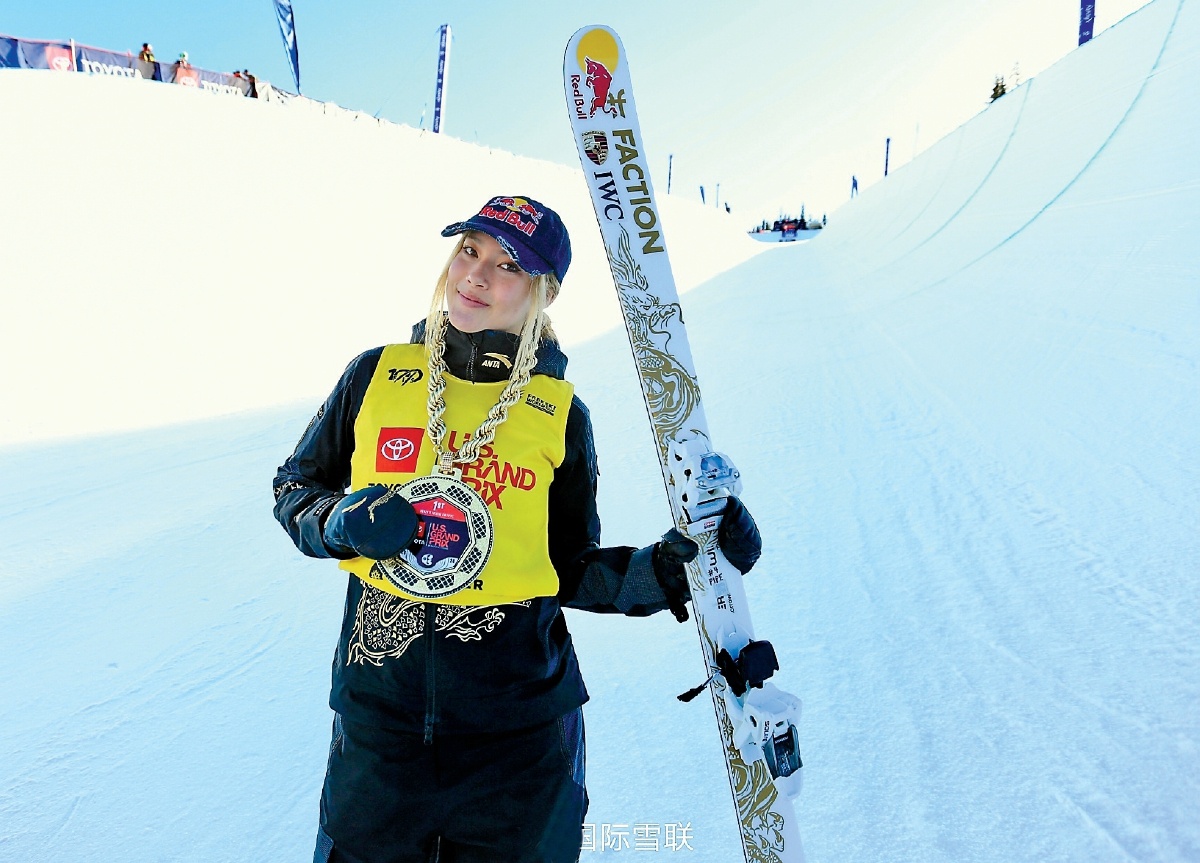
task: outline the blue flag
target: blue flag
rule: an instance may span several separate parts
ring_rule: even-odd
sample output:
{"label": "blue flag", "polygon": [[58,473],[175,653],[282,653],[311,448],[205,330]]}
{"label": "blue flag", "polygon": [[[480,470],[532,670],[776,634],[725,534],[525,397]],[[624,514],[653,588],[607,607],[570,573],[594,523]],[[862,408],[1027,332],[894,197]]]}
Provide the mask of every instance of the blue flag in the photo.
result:
{"label": "blue flag", "polygon": [[297,40],[291,0],[273,0],[283,41],[288,55],[292,73],[297,92],[300,93],[300,77]]}
{"label": "blue flag", "polygon": [[436,133],[440,132],[446,96],[446,90],[450,52],[451,29],[449,24],[443,24],[440,29],[439,59],[436,83],[434,115],[432,131]]}
{"label": "blue flag", "polygon": [[1078,44],[1082,45],[1093,37],[1094,9],[1095,5],[1094,0],[1081,0],[1081,11],[1079,35],[1079,40]]}

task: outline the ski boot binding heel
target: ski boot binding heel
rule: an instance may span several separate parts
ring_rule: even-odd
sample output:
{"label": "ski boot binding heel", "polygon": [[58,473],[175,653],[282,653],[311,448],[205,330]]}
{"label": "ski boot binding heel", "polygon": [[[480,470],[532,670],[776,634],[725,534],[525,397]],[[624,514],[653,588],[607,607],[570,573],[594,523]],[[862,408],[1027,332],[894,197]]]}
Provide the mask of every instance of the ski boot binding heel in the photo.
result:
{"label": "ski boot binding heel", "polygon": [[749,692],[743,701],[741,709],[741,721],[735,724],[734,736],[746,754],[756,751],[761,755],[777,788],[788,797],[793,798],[799,795],[802,783],[800,769],[803,765],[799,750],[798,730],[796,726],[801,708],[800,700],[768,683]]}
{"label": "ski boot binding heel", "polygon": [[791,799],[799,795],[803,781],[799,771],[803,765],[799,750],[798,723],[802,704],[799,699],[766,682],[779,667],[775,651],[770,642],[748,639],[744,633],[734,630],[725,632],[720,640],[722,646],[715,658],[716,668],[704,684],[678,697],[682,701],[689,701],[720,677],[717,689],[725,703],[727,713],[734,726],[734,741],[747,759],[762,758],[777,788]]}

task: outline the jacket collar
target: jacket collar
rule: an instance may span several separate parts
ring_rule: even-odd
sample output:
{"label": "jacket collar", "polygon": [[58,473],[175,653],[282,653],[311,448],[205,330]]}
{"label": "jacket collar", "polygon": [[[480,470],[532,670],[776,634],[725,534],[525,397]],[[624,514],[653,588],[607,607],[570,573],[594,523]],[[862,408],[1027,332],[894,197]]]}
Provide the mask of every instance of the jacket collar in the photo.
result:
{"label": "jacket collar", "polygon": [[[464,333],[449,324],[446,334],[445,360],[450,373],[456,377],[474,383],[491,383],[508,380],[519,345],[519,336],[504,331],[486,330],[475,333]],[[546,375],[558,379],[564,379],[567,359],[556,342],[543,339],[539,344],[533,373]],[[425,321],[421,320],[413,327],[411,343],[424,342]]]}

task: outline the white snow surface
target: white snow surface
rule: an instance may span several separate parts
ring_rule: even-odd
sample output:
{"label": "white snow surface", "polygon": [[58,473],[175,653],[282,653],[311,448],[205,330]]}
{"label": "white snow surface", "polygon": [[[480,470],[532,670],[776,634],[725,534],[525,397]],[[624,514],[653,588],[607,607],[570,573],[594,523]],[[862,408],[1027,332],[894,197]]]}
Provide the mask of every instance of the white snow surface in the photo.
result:
{"label": "white snow surface", "polygon": [[[774,641],[783,667],[776,681],[801,697],[805,789],[796,804],[809,861],[1200,861],[1200,374],[1200,104],[1200,3],[1156,0],[1000,101],[829,218],[829,228],[805,244],[755,244],[717,215],[666,199],[663,216],[715,442],[737,461],[766,540],[763,559],[746,581],[758,635]],[[347,360],[372,344],[407,338],[447,249],[435,232],[494,193],[529,193],[561,209],[573,231],[577,257],[556,313],[574,381],[595,419],[606,543],[649,544],[669,518],[625,338],[578,172],[351,116],[222,99],[148,83],[4,71],[0,83],[8,130],[0,145],[8,201],[0,212],[5,247],[0,532],[0,861],[308,861],[331,719],[324,699],[346,582],[330,562],[302,559],[271,517],[270,479]],[[710,707],[673,698],[705,677],[692,625],[568,613],[590,692],[588,778],[596,836],[633,838],[636,826],[690,825],[688,847],[657,855],[696,862],[741,859]],[[583,854],[653,856],[630,845]],[[566,117],[547,119],[547,133],[566,134]]]}

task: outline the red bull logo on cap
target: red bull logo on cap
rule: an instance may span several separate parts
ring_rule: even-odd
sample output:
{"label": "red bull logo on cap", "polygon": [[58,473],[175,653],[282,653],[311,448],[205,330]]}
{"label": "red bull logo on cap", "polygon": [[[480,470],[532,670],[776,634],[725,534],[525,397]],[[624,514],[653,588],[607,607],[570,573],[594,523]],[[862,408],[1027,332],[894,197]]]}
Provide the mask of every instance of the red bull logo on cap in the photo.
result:
{"label": "red bull logo on cap", "polygon": [[535,208],[528,200],[523,198],[503,197],[496,197],[488,204],[493,207],[503,207],[511,211],[528,217],[534,220],[535,223],[540,223],[543,213]]}
{"label": "red bull logo on cap", "polygon": [[502,222],[515,227],[527,236],[532,236],[537,226],[543,217],[543,213],[531,205],[527,199],[507,197],[495,197],[478,213],[482,217]]}

